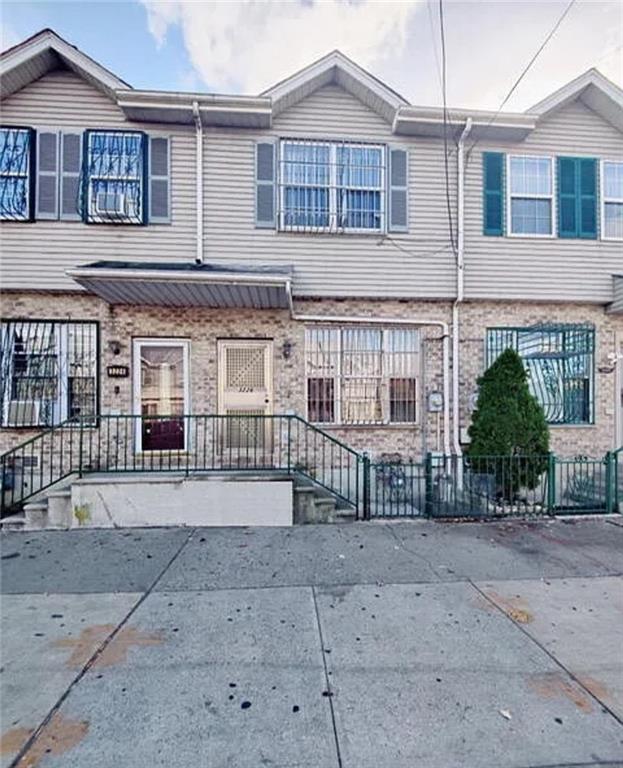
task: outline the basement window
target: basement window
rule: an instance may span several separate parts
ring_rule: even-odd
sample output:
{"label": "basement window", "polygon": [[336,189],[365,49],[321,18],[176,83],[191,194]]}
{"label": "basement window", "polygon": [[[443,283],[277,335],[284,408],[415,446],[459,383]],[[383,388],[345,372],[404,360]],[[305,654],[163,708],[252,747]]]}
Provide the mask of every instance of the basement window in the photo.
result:
{"label": "basement window", "polygon": [[96,415],[98,398],[97,374],[98,324],[91,322],[19,321],[7,320],[0,324],[0,402],[2,427],[30,427],[53,426],[71,418]]}
{"label": "basement window", "polygon": [[420,339],[418,330],[406,329],[355,328],[331,328],[318,326],[306,329],[307,418],[315,423],[351,425],[378,425],[396,423],[416,423],[418,415],[417,401],[420,364]]}
{"label": "basement window", "polygon": [[588,326],[570,324],[532,328],[493,328],[487,330],[486,345],[486,364],[488,368],[507,348],[515,349],[521,357],[527,373],[530,390],[542,407],[549,424],[594,424],[594,372],[595,330]]}

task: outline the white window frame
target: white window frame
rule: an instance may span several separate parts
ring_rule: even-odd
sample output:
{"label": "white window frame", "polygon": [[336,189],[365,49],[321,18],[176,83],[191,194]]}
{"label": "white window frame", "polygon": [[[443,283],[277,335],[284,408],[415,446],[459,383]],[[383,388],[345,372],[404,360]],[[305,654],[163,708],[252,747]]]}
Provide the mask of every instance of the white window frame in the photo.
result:
{"label": "white window frame", "polygon": [[[557,183],[555,158],[551,156],[539,155],[507,154],[506,159],[506,208],[507,236],[514,238],[539,239],[552,239],[557,237],[557,216],[556,195]],[[550,195],[542,194],[511,194],[511,158],[517,158],[543,160],[549,160],[551,173],[551,191]],[[512,199],[528,199],[551,200],[551,230],[550,234],[528,233],[513,233],[512,228]]]}
{"label": "white window frame", "polygon": [[[191,379],[190,362],[190,339],[167,337],[133,338],[133,368],[132,372],[133,390],[133,413],[137,415],[134,433],[135,438],[134,445],[135,454],[143,453],[142,440],[141,395],[141,357],[140,352],[142,347],[176,346],[183,348],[184,382],[184,412],[182,416],[184,420],[184,447],[179,451],[188,452],[190,427],[186,418],[190,413],[190,383]],[[170,453],[175,451],[166,451]]]}
{"label": "white window frame", "polygon": [[[423,347],[421,334],[418,328],[380,328],[376,326],[355,326],[341,325],[330,329],[337,331],[337,348],[334,352],[336,361],[334,374],[330,376],[321,376],[315,375],[309,370],[308,349],[305,344],[305,364],[304,387],[305,419],[311,423],[324,427],[367,428],[386,427],[398,428],[416,426],[420,424],[422,407],[420,400],[421,395],[422,361],[422,351]],[[351,329],[381,331],[381,369],[380,378],[382,412],[386,410],[386,417],[379,421],[359,422],[344,422],[342,418],[342,383],[345,379],[342,373],[342,332]],[[388,345],[386,341],[388,334],[397,330],[410,330],[416,334],[417,344],[415,352],[417,356],[417,371],[415,375],[415,421],[390,421],[390,397],[389,384],[390,378],[413,378],[411,377],[390,377],[386,369],[385,354]],[[334,379],[334,408],[335,420],[331,422],[311,422],[309,414],[309,388],[308,384],[310,378]],[[306,331],[320,329],[324,327],[318,324],[306,326]]]}
{"label": "white window frame", "polygon": [[600,160],[600,187],[599,191],[600,203],[600,239],[606,241],[623,242],[623,237],[606,236],[605,231],[605,208],[607,203],[614,203],[623,204],[623,197],[606,199],[604,189],[604,166],[607,164],[615,164],[623,166],[623,160],[604,158]]}
{"label": "white window frame", "polygon": [[[277,221],[279,232],[302,233],[360,234],[379,235],[387,232],[387,169],[388,153],[386,145],[377,143],[350,141],[335,139],[323,140],[296,138],[289,138],[279,139],[278,171],[276,176],[279,194],[279,214]],[[289,144],[297,144],[321,146],[329,147],[330,152],[329,165],[329,223],[327,227],[302,226],[295,225],[285,226],[285,184],[282,178],[283,167],[285,162],[284,155],[284,147]],[[381,175],[379,190],[367,187],[344,187],[348,189],[360,189],[366,191],[380,191],[380,228],[355,228],[338,226],[337,186],[337,146],[360,148],[380,149],[382,154]]]}

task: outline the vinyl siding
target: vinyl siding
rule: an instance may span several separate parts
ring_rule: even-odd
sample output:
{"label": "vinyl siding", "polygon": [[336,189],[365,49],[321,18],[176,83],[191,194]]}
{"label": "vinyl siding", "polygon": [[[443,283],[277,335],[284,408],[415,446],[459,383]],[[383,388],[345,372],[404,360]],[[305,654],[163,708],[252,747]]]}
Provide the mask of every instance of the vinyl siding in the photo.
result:
{"label": "vinyl siding", "polygon": [[28,125],[36,128],[86,129],[91,128],[127,128],[171,136],[172,223],[167,225],[132,226],[128,225],[87,225],[81,222],[61,221],[38,221],[31,223],[1,222],[0,227],[1,248],[0,267],[3,289],[36,288],[76,290],[78,286],[64,274],[66,269],[99,259],[192,261],[195,251],[195,146],[194,129],[164,125],[129,123],[119,109],[101,93],[71,72],[59,70],[47,75],[2,102],[2,124]]}
{"label": "vinyl siding", "polygon": [[614,298],[612,303],[610,307],[610,311],[619,313],[623,313],[623,276],[616,276],[614,279]]}
{"label": "vinyl siding", "polygon": [[[233,261],[292,266],[294,270],[293,293],[300,296],[333,296],[445,298],[453,295],[455,288],[453,258],[449,249],[443,164],[443,145],[433,140],[405,141],[391,134],[391,125],[338,86],[325,86],[278,116],[269,131],[207,130],[204,156],[205,200],[205,260],[211,262]],[[378,235],[284,233],[254,227],[254,154],[256,141],[277,140],[281,137],[357,140],[384,143],[406,148],[409,154],[409,232],[383,239]],[[454,162],[451,174],[456,185]]]}
{"label": "vinyl siding", "polygon": [[580,102],[576,101],[555,113],[520,143],[493,145],[480,141],[469,161],[466,178],[465,290],[467,298],[568,301],[611,302],[613,297],[612,275],[623,271],[623,243],[610,241],[549,238],[489,237],[483,236],[482,173],[482,152],[489,150],[510,153],[558,156],[563,155],[618,159],[623,159],[623,135]]}

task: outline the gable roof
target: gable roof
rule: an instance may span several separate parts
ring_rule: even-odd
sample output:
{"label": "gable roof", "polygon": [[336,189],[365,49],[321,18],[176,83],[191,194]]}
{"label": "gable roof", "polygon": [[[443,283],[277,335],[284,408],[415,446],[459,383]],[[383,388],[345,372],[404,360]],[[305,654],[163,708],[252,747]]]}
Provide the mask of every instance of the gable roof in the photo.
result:
{"label": "gable roof", "polygon": [[358,65],[338,50],[334,50],[320,59],[261,93],[260,95],[272,98],[273,117],[297,103],[321,87],[331,84],[339,85],[373,110],[391,124],[399,107],[408,105],[408,101],[377,78]]}
{"label": "gable roof", "polygon": [[50,29],[45,29],[4,52],[0,56],[0,98],[4,98],[18,91],[47,73],[59,68],[67,68],[71,70],[109,97],[114,100],[116,89],[132,87],[97,62],[63,39]]}
{"label": "gable roof", "polygon": [[526,111],[526,114],[536,115],[541,120],[570,103],[578,99],[612,125],[623,133],[623,90],[603,75],[596,68],[592,68],[565,85]]}

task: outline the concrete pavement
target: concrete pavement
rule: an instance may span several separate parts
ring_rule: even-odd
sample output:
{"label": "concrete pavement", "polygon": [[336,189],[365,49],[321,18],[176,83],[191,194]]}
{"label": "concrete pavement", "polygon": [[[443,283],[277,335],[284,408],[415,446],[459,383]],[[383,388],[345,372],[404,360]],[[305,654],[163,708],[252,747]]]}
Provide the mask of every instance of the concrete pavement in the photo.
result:
{"label": "concrete pavement", "polygon": [[93,767],[246,768],[260,766],[338,768],[553,768],[623,766],[623,527],[605,519],[453,525],[421,521],[264,529],[161,529],[15,533],[2,535],[1,766],[25,768]]}

